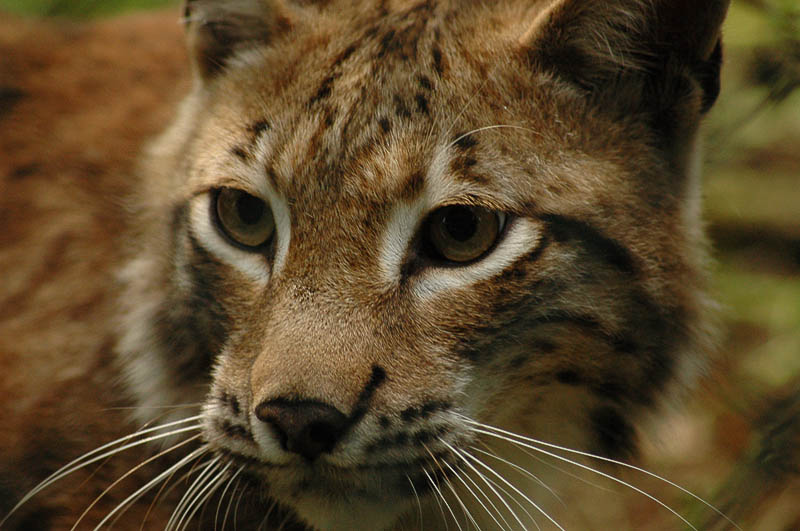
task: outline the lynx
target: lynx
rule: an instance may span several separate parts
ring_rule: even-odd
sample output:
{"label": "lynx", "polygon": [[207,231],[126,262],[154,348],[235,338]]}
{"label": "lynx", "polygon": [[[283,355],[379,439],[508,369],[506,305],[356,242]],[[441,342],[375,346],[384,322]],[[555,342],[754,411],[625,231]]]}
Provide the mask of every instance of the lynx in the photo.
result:
{"label": "lynx", "polygon": [[[182,86],[176,40],[140,21],[138,41],[128,46],[125,30],[110,28],[91,50],[80,32],[57,42],[71,60],[101,56],[138,66],[121,66],[112,90],[77,95],[96,122],[36,122],[57,144],[47,147],[54,158],[77,141],[83,157],[118,164],[110,170],[62,157],[39,166],[19,164],[39,133],[19,129],[32,120],[25,92],[4,91],[3,157],[17,165],[4,179],[0,349],[4,371],[0,483],[4,529],[144,528],[376,530],[385,529],[529,529],[567,526],[547,479],[589,466],[605,477],[604,465],[634,458],[641,427],[693,384],[714,344],[714,322],[704,285],[705,243],[699,209],[698,126],[718,95],[724,1],[654,0],[362,0],[188,0],[183,12],[191,79],[168,127],[147,144],[134,170],[127,157],[141,137],[160,122],[169,105],[165,84]],[[102,122],[150,121],[116,144],[107,139]],[[134,95],[161,73],[158,95]],[[94,84],[48,80],[86,91]],[[541,460],[562,464],[553,472]]]}

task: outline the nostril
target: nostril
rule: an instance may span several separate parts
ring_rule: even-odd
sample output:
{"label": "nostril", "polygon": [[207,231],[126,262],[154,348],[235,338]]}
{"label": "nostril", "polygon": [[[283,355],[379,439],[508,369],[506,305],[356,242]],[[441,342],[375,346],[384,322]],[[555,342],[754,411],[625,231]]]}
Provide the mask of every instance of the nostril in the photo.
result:
{"label": "nostril", "polygon": [[270,426],[283,449],[301,455],[309,460],[313,460],[323,453],[330,453],[344,434],[349,426],[348,418],[337,409],[322,402],[279,398],[265,401],[258,405],[255,410],[256,417]]}
{"label": "nostril", "polygon": [[309,426],[308,431],[308,437],[312,442],[326,448],[330,451],[335,445],[339,437],[338,431],[336,427],[328,423],[322,422],[316,422]]}

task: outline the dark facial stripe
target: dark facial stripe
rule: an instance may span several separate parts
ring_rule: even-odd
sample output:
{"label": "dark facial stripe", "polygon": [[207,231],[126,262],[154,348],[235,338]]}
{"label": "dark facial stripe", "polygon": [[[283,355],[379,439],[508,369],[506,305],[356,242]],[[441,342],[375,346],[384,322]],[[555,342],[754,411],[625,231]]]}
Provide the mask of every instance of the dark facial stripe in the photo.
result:
{"label": "dark facial stripe", "polygon": [[25,92],[18,88],[10,86],[0,86],[0,119],[6,114],[10,113],[15,105],[25,96]]}
{"label": "dark facial stripe", "polygon": [[631,275],[636,273],[635,259],[629,250],[617,241],[604,235],[597,229],[583,221],[568,217],[555,214],[546,214],[540,218],[548,224],[550,233],[557,242],[564,243],[578,241],[587,252],[603,260],[623,273]]}
{"label": "dark facial stripe", "polygon": [[363,417],[367,410],[372,397],[377,390],[386,380],[387,376],[384,368],[375,364],[372,368],[372,372],[369,380],[359,395],[358,399],[348,420],[348,424],[351,426],[357,423]]}
{"label": "dark facial stripe", "polygon": [[590,412],[589,419],[591,426],[596,438],[597,450],[602,456],[613,458],[628,457],[635,453],[637,444],[635,431],[629,421],[618,411],[611,407],[599,407]]}
{"label": "dark facial stripe", "polygon": [[[215,286],[218,282],[219,274],[217,270],[219,266],[186,229],[187,220],[186,215],[187,209],[185,205],[176,209],[173,214],[172,225],[176,241],[180,241],[185,233],[189,243],[189,249],[174,256],[173,261],[176,270],[183,270],[190,278],[191,286],[188,290],[172,289],[166,296],[152,324],[158,342],[174,368],[172,377],[179,381],[195,381],[209,376],[211,366],[227,337],[229,325],[227,314],[215,295]],[[180,249],[182,245],[176,245],[176,249]]]}

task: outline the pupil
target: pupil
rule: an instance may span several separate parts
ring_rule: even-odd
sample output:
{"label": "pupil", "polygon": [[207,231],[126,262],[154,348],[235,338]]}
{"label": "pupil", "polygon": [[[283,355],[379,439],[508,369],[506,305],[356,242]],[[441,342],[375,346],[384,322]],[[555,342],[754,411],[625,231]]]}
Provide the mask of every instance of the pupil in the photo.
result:
{"label": "pupil", "polygon": [[445,209],[442,222],[448,234],[455,240],[462,242],[467,241],[473,237],[477,230],[478,219],[470,208],[460,206],[456,206]]}
{"label": "pupil", "polygon": [[255,197],[248,194],[244,194],[239,196],[236,201],[236,207],[238,215],[242,222],[247,225],[253,225],[259,222],[263,216],[265,205],[263,201]]}

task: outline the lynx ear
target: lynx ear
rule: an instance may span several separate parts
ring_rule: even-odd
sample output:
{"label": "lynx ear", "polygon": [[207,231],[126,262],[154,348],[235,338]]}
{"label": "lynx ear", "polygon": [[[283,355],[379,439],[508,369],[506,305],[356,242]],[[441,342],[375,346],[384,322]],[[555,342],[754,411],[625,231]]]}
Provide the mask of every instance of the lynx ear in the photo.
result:
{"label": "lynx ear", "polygon": [[[520,42],[536,67],[548,71],[594,94],[621,90],[624,95],[640,92],[640,104],[667,108],[692,98],[686,93],[693,93],[698,112],[706,112],[711,106],[719,93],[719,73],[721,60],[720,29],[730,0],[555,0],[548,8],[540,12]],[[640,86],[634,91],[629,84]]]}
{"label": "lynx ear", "polygon": [[202,79],[213,78],[225,65],[226,61],[237,51],[269,42],[291,27],[290,19],[280,8],[279,2],[275,0],[185,0],[184,9],[184,22],[186,26],[188,44],[196,75]]}

